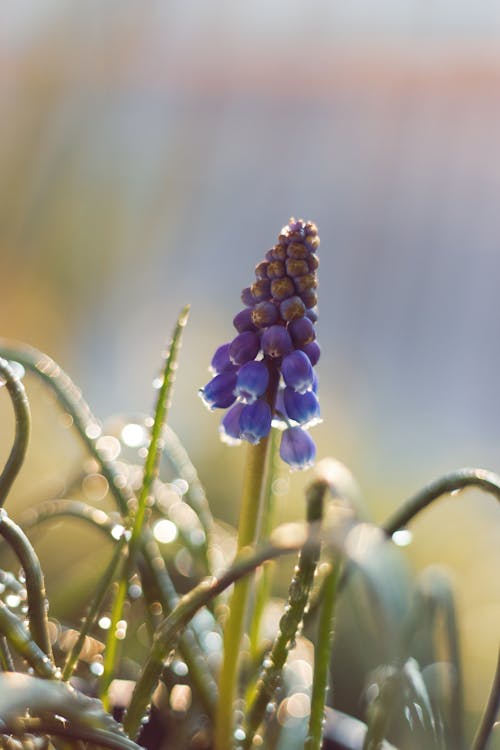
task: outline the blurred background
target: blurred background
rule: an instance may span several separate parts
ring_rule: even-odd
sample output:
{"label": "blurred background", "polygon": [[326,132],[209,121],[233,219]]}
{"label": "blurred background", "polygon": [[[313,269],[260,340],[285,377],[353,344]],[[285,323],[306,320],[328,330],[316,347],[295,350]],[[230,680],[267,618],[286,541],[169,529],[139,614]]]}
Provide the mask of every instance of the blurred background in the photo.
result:
{"label": "blurred background", "polygon": [[[253,269],[292,214],[316,221],[320,231],[320,392],[324,423],[314,431],[320,456],[331,455],[348,465],[362,488],[370,517],[381,521],[402,499],[439,474],[467,464],[500,470],[499,326],[500,252],[500,164],[497,153],[500,124],[500,5],[490,1],[350,0],[281,0],[246,3],[168,0],[69,3],[64,0],[0,2],[0,336],[28,342],[54,356],[79,384],[99,419],[120,412],[148,412],[154,399],[151,384],[180,307],[192,303],[170,422],[190,451],[218,515],[235,523],[243,451],[220,446],[215,438],[219,415],[208,415],[195,393],[209,378],[207,366],[215,347],[232,337],[231,317],[240,309],[239,293],[253,279]],[[499,510],[493,499],[469,492],[442,503],[413,524],[414,539],[404,553],[417,570],[437,561],[450,569],[457,586],[469,708],[480,710],[490,685],[500,629]],[[50,416],[55,409],[30,379],[35,425],[29,460],[40,487],[56,486],[79,452]],[[291,476],[285,516],[301,517],[304,476]],[[11,438],[10,408],[2,394],[1,458],[7,453]],[[28,468],[16,487],[19,505],[31,502],[34,482]]]}

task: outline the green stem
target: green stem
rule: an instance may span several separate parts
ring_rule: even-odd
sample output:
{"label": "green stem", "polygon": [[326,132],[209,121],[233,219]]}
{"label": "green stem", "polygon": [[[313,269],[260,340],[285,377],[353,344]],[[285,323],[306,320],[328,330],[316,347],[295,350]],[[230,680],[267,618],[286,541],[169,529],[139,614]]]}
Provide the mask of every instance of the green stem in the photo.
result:
{"label": "green stem", "polygon": [[[251,663],[255,663],[260,653],[260,635],[262,619],[270,594],[274,564],[270,562],[263,565],[257,573],[257,582],[249,634],[250,645],[249,646]],[[279,442],[277,429],[271,429],[269,452],[270,457],[263,498],[261,527],[259,537],[264,540],[268,538],[274,525],[275,517],[275,494],[273,486],[278,473],[279,459],[278,450]]]}
{"label": "green stem", "polygon": [[330,666],[330,658],[333,639],[333,620],[339,576],[340,564],[336,561],[325,579],[323,600],[320,611],[316,643],[311,701],[311,709],[308,734],[305,745],[305,750],[320,750],[322,744],[325,706],[328,688],[328,678]]}
{"label": "green stem", "polygon": [[104,662],[104,671],[100,685],[100,697],[107,705],[107,692],[116,667],[118,650],[117,625],[123,616],[123,611],[127,596],[129,579],[135,566],[137,553],[140,547],[142,534],[153,483],[159,472],[159,463],[163,446],[161,439],[163,427],[166,420],[175,377],[175,373],[182,334],[189,314],[189,305],[182,310],[177,322],[166,358],[156,404],[150,442],[145,462],[143,479],[133,523],[128,550],[128,555],[112,608],[111,625],[109,631]]}
{"label": "green stem", "polygon": [[472,745],[472,750],[485,750],[494,727],[497,716],[500,710],[500,649],[499,649],[496,669],[488,700],[486,707]]}
{"label": "green stem", "polygon": [[6,359],[0,358],[0,375],[5,381],[7,389],[13,405],[15,416],[15,433],[14,442],[6,463],[0,477],[0,507],[3,505],[24,461],[29,441],[31,422],[29,404],[23,384],[16,376]]}
{"label": "green stem", "polygon": [[[233,745],[233,711],[237,682],[237,669],[252,578],[247,577],[236,584],[229,604],[229,612],[224,629],[224,654],[219,680],[219,698],[215,717],[214,744],[215,750],[229,750]],[[259,444],[248,446],[244,478],[237,545],[238,551],[255,543],[268,453],[269,438],[265,437]]]}
{"label": "green stem", "polygon": [[113,556],[104,574],[99,583],[91,605],[83,623],[80,629],[78,638],[67,656],[62,675],[62,680],[65,681],[69,680],[77,663],[87,635],[93,626],[101,608],[102,603],[107,592],[115,576],[124,553],[126,541],[125,535],[123,535],[116,546]]}
{"label": "green stem", "polygon": [[130,704],[123,721],[124,727],[130,737],[134,737],[140,727],[140,723],[164,667],[164,660],[174,648],[182,630],[185,628],[196,612],[237,581],[251,573],[260,565],[267,561],[300,549],[307,542],[307,537],[302,528],[297,526],[293,529],[288,524],[285,529],[278,528],[273,533],[270,544],[258,551],[252,552],[247,548],[243,549],[228,570],[218,578],[208,578],[199,583],[196,587],[180,599],[176,607],[162,622],[156,631],[152,648],[141,675],[136,684]]}
{"label": "green stem", "polygon": [[29,627],[34,641],[47,656],[52,660],[52,651],[49,634],[44,577],[38,558],[29,540],[21,528],[10,519],[4,509],[0,509],[0,533],[11,547],[19,559],[25,575],[28,606]]}

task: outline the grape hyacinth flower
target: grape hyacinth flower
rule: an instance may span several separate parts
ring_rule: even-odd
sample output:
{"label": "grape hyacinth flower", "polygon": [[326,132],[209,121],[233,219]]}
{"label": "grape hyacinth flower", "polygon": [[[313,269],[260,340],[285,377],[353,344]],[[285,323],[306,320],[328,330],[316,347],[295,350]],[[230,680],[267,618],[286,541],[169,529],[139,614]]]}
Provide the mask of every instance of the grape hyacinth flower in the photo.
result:
{"label": "grape hyacinth flower", "polygon": [[220,429],[222,439],[232,444],[245,440],[254,445],[268,435],[272,424],[282,429],[280,457],[294,469],[305,469],[315,461],[315,444],[306,429],[319,421],[319,403],[317,397],[317,376],[313,369],[319,360],[320,348],[316,340],[315,325],[317,318],[317,271],[319,263],[316,253],[320,241],[315,223],[292,219],[281,231],[277,242],[255,268],[255,281],[242,292],[241,299],[245,307],[232,319],[237,334],[232,340],[218,347],[212,359],[211,367],[214,377],[199,393],[209,409],[230,407],[222,421]]}

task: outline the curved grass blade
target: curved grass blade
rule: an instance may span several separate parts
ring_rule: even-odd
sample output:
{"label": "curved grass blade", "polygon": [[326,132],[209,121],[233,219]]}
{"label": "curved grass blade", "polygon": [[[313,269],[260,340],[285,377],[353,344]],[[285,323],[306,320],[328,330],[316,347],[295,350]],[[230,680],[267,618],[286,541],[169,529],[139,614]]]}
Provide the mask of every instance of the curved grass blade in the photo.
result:
{"label": "curved grass blade", "polygon": [[117,526],[117,521],[112,514],[109,514],[104,511],[82,501],[64,498],[53,500],[48,500],[41,503],[25,512],[21,519],[23,528],[36,528],[40,524],[55,519],[59,517],[68,518],[72,517],[91,525],[94,528],[102,532],[108,537],[115,538],[110,534]]}
{"label": "curved grass blade", "polygon": [[163,620],[155,635],[153,646],[136,686],[128,709],[124,719],[124,728],[129,736],[135,736],[164,666],[164,660],[175,647],[180,634],[197,611],[236,581],[249,574],[266,561],[298,550],[306,543],[307,537],[303,526],[287,524],[283,527],[278,527],[272,535],[271,542],[262,549],[255,552],[244,548],[227,571],[219,577],[206,579],[179,600],[178,604],[168,617]]}
{"label": "curved grass blade", "polygon": [[381,526],[386,535],[391,537],[397,531],[405,527],[415,516],[440,497],[470,487],[476,487],[493,495],[500,502],[500,476],[493,472],[487,470],[475,468],[463,468],[439,478],[429,484],[410,498],[398,508],[392,516]]}
{"label": "curved grass blade", "polygon": [[[46,653],[42,651],[32,638],[20,619],[0,600],[0,633],[4,636],[15,651],[25,659],[40,677],[47,679],[54,679],[58,677],[58,672]],[[4,676],[0,675],[0,681]]]}
{"label": "curved grass blade", "polygon": [[500,711],[500,649],[499,649],[496,669],[487,704],[479,726],[472,744],[472,750],[486,750],[490,738],[495,724],[496,719]]}
{"label": "curved grass blade", "polygon": [[189,485],[184,498],[197,515],[205,535],[205,541],[203,547],[206,558],[207,572],[211,571],[210,558],[210,552],[214,526],[214,521],[205,491],[194,466],[185,448],[177,435],[169,425],[164,425],[162,436],[164,444],[165,455],[178,477],[185,480]]}
{"label": "curved grass blade", "polygon": [[[73,425],[90,454],[97,462],[103,475],[108,482],[109,489],[124,517],[128,514],[129,501],[134,500],[134,494],[130,486],[122,482],[123,477],[113,461],[109,461],[97,446],[97,439],[101,433],[98,422],[83,398],[80,390],[58,364],[44,353],[25,345],[15,345],[0,339],[0,355],[17,361],[39,378],[55,395],[62,408],[69,413],[73,420]],[[141,541],[141,548],[148,574],[155,582],[163,612],[171,612],[179,598],[165,565],[156,541],[152,534],[146,528]],[[199,696],[209,714],[212,713],[216,696],[213,679],[198,645],[192,633],[187,630],[180,642],[180,647],[183,657],[187,663]],[[146,594],[151,589],[146,585],[143,589]]]}
{"label": "curved grass blade", "polygon": [[38,558],[29,540],[20,527],[9,518],[3,507],[0,511],[0,534],[10,546],[18,558],[25,574],[28,608],[29,628],[34,641],[47,656],[52,660],[52,650],[49,635],[44,577]]}
{"label": "curved grass blade", "polygon": [[31,425],[31,420],[29,404],[23,384],[15,374],[8,361],[0,357],[0,376],[5,383],[14,409],[15,419],[15,437],[10,453],[0,476],[0,507],[3,505],[24,461],[29,441]]}
{"label": "curved grass blade", "polygon": [[465,742],[463,721],[464,713],[463,681],[455,603],[452,586],[448,576],[437,565],[425,570],[418,580],[414,608],[415,616],[412,617],[408,635],[408,652],[412,654],[411,643],[416,634],[420,634],[418,640],[422,644],[422,633],[426,634],[423,645],[428,641],[428,654],[420,655],[422,666],[443,660],[443,656],[437,656],[444,650],[436,648],[436,643],[439,624],[443,624],[441,640],[446,653],[447,662],[452,670],[451,679],[448,680],[448,696],[445,700],[443,687],[435,698],[431,693],[433,705],[437,702],[437,707],[443,718],[443,722],[451,744],[457,750],[464,750]]}
{"label": "curved grass blade", "polygon": [[101,434],[101,429],[97,420],[92,413],[80,390],[56,362],[44,353],[26,345],[14,345],[4,340],[0,340],[0,356],[17,361],[27,370],[31,371],[47,386],[52,390],[63,409],[72,417],[74,427],[91,455],[98,463],[104,476],[108,482],[109,488],[120,510],[125,515],[128,511],[128,500],[134,495],[129,487],[122,484],[120,475],[113,461],[108,461],[98,449],[97,440]]}
{"label": "curved grass blade", "polygon": [[[124,735],[122,726],[104,711],[100,701],[86,696],[64,683],[57,681],[47,681],[25,674],[11,673],[0,675],[0,715],[6,727],[16,733],[22,728],[24,721],[27,731],[34,728],[34,717],[40,717],[38,725],[40,733],[49,733],[63,737],[65,736],[83,739],[97,745],[118,750],[140,750],[138,746]],[[23,721],[27,705],[30,710],[30,718]],[[62,717],[62,721],[58,724],[56,716]]]}

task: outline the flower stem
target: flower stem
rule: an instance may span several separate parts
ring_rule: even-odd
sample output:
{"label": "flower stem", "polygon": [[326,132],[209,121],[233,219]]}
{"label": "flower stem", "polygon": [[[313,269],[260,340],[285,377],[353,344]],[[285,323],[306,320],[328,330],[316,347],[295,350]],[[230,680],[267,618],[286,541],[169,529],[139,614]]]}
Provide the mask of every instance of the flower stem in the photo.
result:
{"label": "flower stem", "polygon": [[[270,594],[274,564],[270,561],[262,566],[257,573],[257,583],[249,634],[250,640],[250,658],[254,664],[260,652],[260,634],[263,614]],[[272,428],[269,438],[270,443],[269,450],[269,467],[267,472],[262,505],[262,516],[260,526],[259,537],[261,541],[269,538],[274,524],[275,516],[275,496],[273,485],[278,473],[278,467],[279,457],[278,453],[279,439],[279,431]]]}
{"label": "flower stem", "polygon": [[[252,577],[248,576],[236,583],[230,600],[229,613],[224,630],[224,655],[219,680],[219,698],[215,720],[214,750],[229,750],[233,745],[233,706],[236,693],[238,660]],[[255,541],[265,478],[269,441],[269,435],[256,445],[248,445],[243,487],[237,546],[238,551],[247,546],[252,545]]]}
{"label": "flower stem", "polygon": [[236,558],[230,568],[219,577],[206,578],[181,598],[175,608],[160,624],[155,634],[152,648],[134,690],[132,698],[123,720],[123,725],[129,737],[135,737],[140,727],[140,721],[150,700],[164,667],[164,662],[168,655],[174,648],[183,631],[196,612],[237,581],[252,572],[260,565],[272,559],[295,551],[307,543],[307,533],[297,525],[293,530],[288,523],[284,529],[279,527],[273,533],[269,544],[255,552],[245,549]]}

